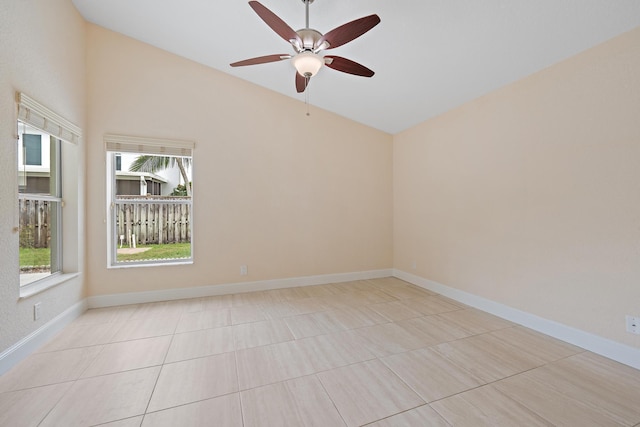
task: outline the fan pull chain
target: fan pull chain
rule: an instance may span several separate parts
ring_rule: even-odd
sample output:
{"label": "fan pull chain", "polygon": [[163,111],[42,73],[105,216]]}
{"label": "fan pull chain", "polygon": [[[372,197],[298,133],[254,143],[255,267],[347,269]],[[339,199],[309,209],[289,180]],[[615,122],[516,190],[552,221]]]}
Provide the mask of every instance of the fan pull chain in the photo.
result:
{"label": "fan pull chain", "polygon": [[306,116],[310,116],[309,107],[309,89],[308,85],[310,78],[311,77],[306,76],[305,79],[305,96],[306,112]]}

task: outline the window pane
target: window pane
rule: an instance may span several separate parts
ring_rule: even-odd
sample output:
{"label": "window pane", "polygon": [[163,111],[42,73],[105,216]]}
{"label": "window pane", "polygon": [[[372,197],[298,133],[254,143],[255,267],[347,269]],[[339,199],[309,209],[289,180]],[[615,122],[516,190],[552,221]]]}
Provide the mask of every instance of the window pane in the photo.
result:
{"label": "window pane", "polygon": [[[113,155],[113,176],[110,180],[113,190],[113,212],[112,219],[113,239],[112,244],[115,249],[115,263],[160,263],[171,261],[190,260],[192,255],[191,236],[191,191],[187,191],[187,186],[191,187],[190,176],[191,157],[169,157],[149,155],[142,153],[123,153],[118,155]],[[121,169],[117,170],[119,157]]]}
{"label": "window pane", "polygon": [[45,133],[19,122],[20,145],[18,162],[19,206],[20,284],[24,285],[61,271],[61,212],[62,206],[60,182],[60,141]]}
{"label": "window pane", "polygon": [[42,136],[35,134],[24,134],[25,160],[25,165],[42,165]]}
{"label": "window pane", "polygon": [[20,284],[24,285],[48,276],[53,273],[60,271],[59,251],[57,250],[59,237],[57,225],[60,214],[60,202],[36,200],[26,198],[19,201],[20,211],[20,229],[19,233],[20,245]]}

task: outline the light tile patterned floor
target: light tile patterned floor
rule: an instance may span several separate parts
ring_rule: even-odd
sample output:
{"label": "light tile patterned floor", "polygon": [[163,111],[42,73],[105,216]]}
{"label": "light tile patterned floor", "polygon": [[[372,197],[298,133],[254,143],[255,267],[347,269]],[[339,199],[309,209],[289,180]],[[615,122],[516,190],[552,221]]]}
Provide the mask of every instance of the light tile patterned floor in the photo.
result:
{"label": "light tile patterned floor", "polygon": [[184,426],[257,427],[266,426],[369,426],[386,427],[417,426],[640,426],[640,371],[628,367],[458,303],[394,278],[379,279],[89,310],[37,352],[0,378],[0,426],[109,426],[113,427]]}

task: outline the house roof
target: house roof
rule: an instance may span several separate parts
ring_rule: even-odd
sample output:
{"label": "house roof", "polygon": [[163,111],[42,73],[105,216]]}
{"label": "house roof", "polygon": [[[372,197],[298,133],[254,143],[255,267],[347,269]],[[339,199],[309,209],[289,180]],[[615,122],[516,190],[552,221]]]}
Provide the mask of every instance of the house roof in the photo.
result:
{"label": "house roof", "polygon": [[116,179],[131,180],[139,180],[141,177],[163,183],[169,182],[164,178],[158,175],[152,173],[142,172],[120,171],[116,171]]}

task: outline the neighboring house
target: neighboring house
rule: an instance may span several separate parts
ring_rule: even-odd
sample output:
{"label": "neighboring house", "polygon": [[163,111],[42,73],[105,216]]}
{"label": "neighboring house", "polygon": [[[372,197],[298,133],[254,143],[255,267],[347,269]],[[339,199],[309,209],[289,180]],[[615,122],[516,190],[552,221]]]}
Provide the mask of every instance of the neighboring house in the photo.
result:
{"label": "neighboring house", "polygon": [[[50,173],[50,150],[49,135],[28,126],[19,142],[18,164],[22,165],[19,171],[19,184],[21,193],[39,194],[49,192]],[[117,195],[170,195],[179,184],[184,184],[178,168],[174,167],[156,173],[136,172],[130,172],[129,168],[138,154],[123,153],[116,156],[116,175]]]}
{"label": "neighboring house", "polygon": [[115,159],[117,191],[117,195],[170,195],[178,185],[184,184],[177,166],[153,173],[141,172],[132,172],[128,170],[139,154],[124,153],[116,155]]}
{"label": "neighboring house", "polygon": [[22,166],[18,170],[19,188],[21,193],[30,193],[32,194],[49,192],[50,172],[50,150],[49,135],[27,126],[19,141],[18,164]]}
{"label": "neighboring house", "polygon": [[139,172],[122,171],[116,170],[116,188],[117,195],[165,195],[170,194],[173,189],[167,182],[167,180],[157,175],[151,173]]}

